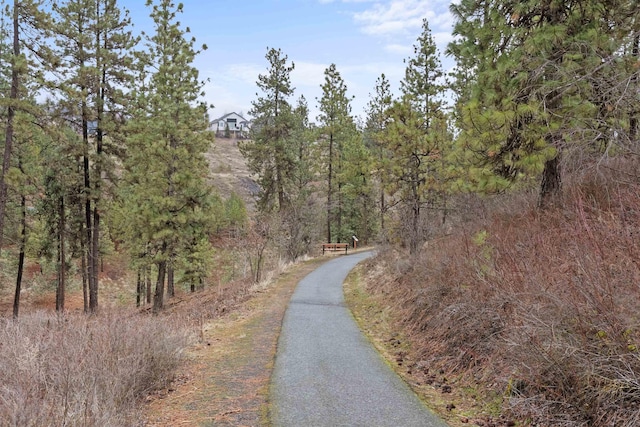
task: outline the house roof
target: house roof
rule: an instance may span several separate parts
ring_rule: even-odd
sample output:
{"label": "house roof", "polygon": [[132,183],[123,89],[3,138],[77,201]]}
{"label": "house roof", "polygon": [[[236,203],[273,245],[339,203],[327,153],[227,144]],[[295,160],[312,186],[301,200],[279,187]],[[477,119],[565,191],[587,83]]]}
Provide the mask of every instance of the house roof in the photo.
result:
{"label": "house roof", "polygon": [[221,117],[214,120],[211,122],[218,122],[226,119],[232,116],[235,116],[239,118],[244,122],[249,123],[250,121],[246,119],[242,116],[241,115],[234,112],[232,112],[227,114],[226,114]]}

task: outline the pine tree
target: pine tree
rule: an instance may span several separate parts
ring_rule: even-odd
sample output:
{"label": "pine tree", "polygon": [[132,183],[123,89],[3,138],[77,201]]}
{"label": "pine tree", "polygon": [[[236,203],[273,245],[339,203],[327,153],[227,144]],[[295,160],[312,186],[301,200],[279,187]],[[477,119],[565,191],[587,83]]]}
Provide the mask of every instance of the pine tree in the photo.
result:
{"label": "pine tree", "polygon": [[413,47],[414,55],[406,61],[405,77],[401,82],[401,90],[406,99],[411,103],[414,110],[423,115],[426,119],[423,124],[425,131],[429,131],[431,123],[433,117],[441,112],[443,108],[443,99],[445,87],[442,81],[443,73],[439,53],[429,27],[428,21],[424,18],[421,33]]}
{"label": "pine tree", "polygon": [[[34,100],[34,94],[38,91],[42,69],[40,63],[49,50],[45,37],[50,26],[50,20],[40,1],[25,0],[9,2],[0,13],[8,18],[11,26],[1,29],[0,76],[0,111],[3,117],[4,144],[2,169],[0,173],[0,250],[4,238],[9,237],[15,244],[11,246],[18,254],[13,311],[14,317],[18,317],[22,276],[25,261],[26,241],[28,236],[27,211],[27,198],[32,203],[33,194],[37,192],[34,186],[38,183],[39,159],[38,153],[46,124],[43,113]],[[8,231],[4,224],[9,224]]]}
{"label": "pine tree", "polygon": [[288,100],[295,90],[291,87],[290,74],[294,69],[294,63],[288,64],[288,57],[279,49],[270,48],[266,55],[269,66],[267,73],[259,75],[257,85],[263,95],[257,94],[258,98],[252,102],[252,109],[248,112],[254,119],[249,140],[239,143],[240,151],[247,160],[249,169],[258,176],[258,182],[261,188],[258,204],[261,211],[266,212],[273,210],[284,212],[289,202],[295,164],[295,153],[291,144],[290,136],[294,126],[291,106]]}
{"label": "pine tree", "polygon": [[[249,112],[254,118],[250,139],[239,144],[242,153],[248,161],[249,168],[257,175],[261,190],[258,205],[261,212],[270,224],[270,237],[290,260],[294,260],[307,251],[311,240],[310,231],[313,220],[309,214],[308,205],[310,201],[310,147],[312,142],[308,121],[308,108],[303,97],[294,109],[288,101],[294,91],[290,82],[290,74],[294,69],[294,63],[288,64],[288,57],[282,54],[281,50],[269,49],[266,58],[270,64],[267,74],[259,75],[257,84],[262,93],[252,104],[254,108]],[[277,211],[277,218],[271,216]]]}
{"label": "pine tree", "polygon": [[626,108],[614,113],[611,109],[613,102],[628,106],[631,93],[618,91],[620,81],[630,81],[618,59],[633,35],[632,18],[637,12],[629,2],[596,1],[588,3],[558,0],[511,2],[499,0],[464,0],[450,7],[457,21],[453,32],[459,36],[448,48],[455,56],[466,80],[460,84],[462,128],[460,142],[462,155],[469,163],[470,177],[475,183],[475,188],[485,191],[503,188],[522,177],[540,176],[540,206],[544,207],[559,201],[562,185],[562,153],[570,146],[606,147],[618,140],[621,133],[612,127],[616,121],[625,120]]}
{"label": "pine tree", "polygon": [[387,182],[387,175],[385,169],[389,155],[384,142],[384,132],[389,122],[389,110],[392,104],[392,96],[388,79],[387,79],[384,73],[376,80],[375,93],[370,96],[370,100],[367,106],[367,118],[365,132],[365,142],[374,156],[374,170],[378,185],[379,224],[382,236],[385,240],[387,236],[385,226],[385,219],[388,207],[385,197]]}
{"label": "pine tree", "polygon": [[47,158],[48,162],[44,167],[41,185],[43,196],[39,201],[38,210],[45,234],[39,251],[55,263],[57,276],[56,297],[56,310],[64,311],[66,281],[72,249],[81,238],[82,232],[81,209],[80,199],[79,195],[83,187],[83,173],[77,161],[78,157],[82,152],[82,139],[75,131],[64,123],[58,123],[56,127],[52,129],[43,144],[42,156]]}
{"label": "pine tree", "polygon": [[[32,99],[31,113],[23,110],[16,112],[15,121],[15,129],[12,166],[9,170],[7,182],[8,195],[7,200],[7,220],[8,230],[7,237],[14,243],[13,247],[17,255],[17,264],[13,311],[13,316],[18,318],[23,275],[27,254],[27,243],[33,223],[39,218],[27,209],[27,205],[36,204],[41,190],[41,178],[45,163],[49,160],[44,153],[47,147],[52,145],[50,136],[45,130],[45,120],[35,117],[33,113],[40,110]],[[22,86],[20,91],[27,91],[27,87]],[[23,102],[27,101],[26,96]]]}
{"label": "pine tree", "polygon": [[61,114],[73,121],[84,142],[84,151],[81,159],[84,172],[84,241],[82,245],[85,249],[83,264],[86,266],[89,291],[89,311],[95,311],[98,306],[98,269],[100,253],[101,212],[105,211],[106,181],[104,177],[112,174],[114,158],[121,150],[120,128],[125,115],[124,110],[127,100],[123,91],[132,83],[133,60],[131,53],[138,41],[129,30],[131,22],[127,12],[120,9],[116,0],[70,0],[62,4],[55,3],[53,8],[57,24],[54,29],[56,46],[55,69],[61,80],[57,83],[62,90]]}
{"label": "pine tree", "polygon": [[3,60],[7,61],[2,68],[5,73],[10,74],[10,81],[3,86],[10,88],[0,104],[6,122],[2,166],[0,170],[0,251],[3,247],[4,229],[7,200],[7,186],[6,179],[11,163],[12,152],[15,135],[15,119],[17,112],[33,110],[33,103],[29,100],[25,100],[26,93],[24,79],[31,75],[37,74],[33,63],[28,60],[24,50],[30,50],[36,58],[39,54],[48,52],[48,48],[42,39],[49,25],[49,15],[43,11],[42,2],[37,0],[13,1],[12,8],[7,7],[6,11],[11,11],[11,30],[7,31],[11,41],[5,47],[10,47],[10,53],[3,55]]}
{"label": "pine tree", "polygon": [[389,120],[384,132],[384,145],[389,154],[386,169],[390,175],[388,189],[404,211],[399,214],[407,221],[403,224],[404,240],[408,241],[410,252],[415,255],[426,236],[424,224],[424,208],[443,209],[446,184],[445,171],[446,167],[442,161],[449,147],[450,136],[447,130],[447,117],[444,111],[443,102],[445,87],[441,81],[443,75],[438,52],[426,20],[424,20],[422,33],[414,46],[414,56],[407,61],[405,77],[401,84],[402,98],[394,103],[388,111]]}
{"label": "pine tree", "polygon": [[339,243],[344,239],[342,223],[344,216],[342,201],[342,188],[343,184],[341,175],[344,165],[343,151],[344,147],[353,137],[356,132],[355,124],[351,115],[351,99],[347,95],[347,87],[335,64],[331,64],[325,71],[325,83],[321,86],[323,93],[318,105],[320,112],[318,119],[321,126],[322,137],[324,141],[323,164],[325,168],[327,187],[327,225],[326,232],[327,242],[331,242],[334,235]]}
{"label": "pine tree", "polygon": [[299,96],[292,114],[293,122],[293,127],[289,137],[293,161],[292,182],[290,202],[287,210],[281,214],[280,220],[282,228],[280,244],[290,260],[295,260],[308,251],[316,233],[317,215],[318,210],[314,187],[312,183],[316,177],[314,157],[314,145],[315,135],[309,124],[309,110],[307,102],[304,96]]}
{"label": "pine tree", "polygon": [[[203,82],[198,79],[198,71],[191,65],[199,51],[194,50],[195,39],[186,37],[189,31],[181,28],[177,17],[182,11],[182,4],[176,5],[170,0],[160,0],[157,5],[148,0],[155,26],[155,34],[147,39],[146,66],[140,78],[144,85],[137,93],[131,120],[127,125],[127,139],[128,153],[125,163],[125,183],[122,187],[123,208],[131,222],[128,236],[130,251],[143,258],[141,265],[146,270],[151,264],[156,266],[157,276],[153,307],[156,312],[164,307],[165,281],[173,276],[173,271],[191,262],[199,264],[205,261],[208,245],[207,237],[212,227],[210,188],[206,182],[208,167],[204,156],[213,141],[213,134],[208,129],[207,106],[199,100],[202,95]],[[206,273],[202,265],[186,272],[189,280],[200,283]],[[169,291],[172,284],[169,280]]]}
{"label": "pine tree", "polygon": [[374,163],[370,150],[365,145],[362,132],[353,132],[351,136],[343,146],[343,166],[338,180],[343,183],[341,188],[342,200],[342,208],[344,219],[339,234],[344,241],[349,241],[355,236],[365,244],[376,236],[379,224],[376,212],[372,208],[375,204],[375,194],[371,170]]}
{"label": "pine tree", "polygon": [[241,197],[236,192],[232,192],[228,199],[224,203],[224,214],[227,226],[231,232],[233,237],[237,239],[243,234],[246,229],[248,221],[248,217],[245,204]]}
{"label": "pine tree", "polygon": [[11,77],[9,97],[10,102],[6,110],[6,121],[4,150],[2,168],[0,172],[0,250],[2,249],[4,232],[5,215],[7,200],[7,193],[6,176],[10,167],[12,147],[14,136],[14,122],[16,111],[15,103],[19,100],[18,92],[21,73],[20,74],[21,63],[24,63],[24,57],[21,57],[19,23],[20,17],[18,5],[18,0],[14,0],[13,9],[13,23],[11,69]]}
{"label": "pine tree", "polygon": [[424,130],[426,118],[418,111],[414,109],[412,102],[406,96],[395,102],[389,110],[391,121],[385,132],[385,143],[392,157],[388,167],[390,176],[390,183],[387,189],[393,197],[401,203],[403,210],[400,214],[400,218],[405,218],[407,223],[403,224],[403,238],[408,241],[411,254],[416,254],[425,236],[422,221],[423,206],[428,203],[430,167],[439,154],[433,135],[427,134]]}

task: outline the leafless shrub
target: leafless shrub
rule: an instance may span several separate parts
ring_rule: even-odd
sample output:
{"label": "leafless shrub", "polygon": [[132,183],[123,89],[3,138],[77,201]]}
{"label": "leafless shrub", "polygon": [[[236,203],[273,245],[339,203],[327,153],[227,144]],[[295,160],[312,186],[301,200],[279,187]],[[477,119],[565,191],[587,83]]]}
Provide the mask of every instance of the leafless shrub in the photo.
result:
{"label": "leafless shrub", "polygon": [[0,324],[0,420],[0,426],[133,426],[139,423],[135,408],[142,397],[169,382],[181,358],[181,351],[186,344],[186,335],[180,330],[155,318],[106,314],[89,319],[82,316],[57,316],[52,314],[39,313],[20,317],[19,321],[8,320]]}
{"label": "leafless shrub", "polygon": [[398,267],[398,258],[386,253],[374,261],[388,264],[371,290],[385,295],[385,299],[399,311],[401,325],[414,342],[415,358],[438,368],[483,383],[485,389],[504,395],[504,410],[538,425],[571,426],[634,426],[640,421],[640,241],[640,179],[623,163],[609,164],[606,176],[593,170],[585,173],[577,183],[569,183],[564,209],[542,212],[533,209],[534,200],[525,203],[526,208],[513,204],[492,209],[483,222],[467,223],[451,236],[430,242],[412,268]]}

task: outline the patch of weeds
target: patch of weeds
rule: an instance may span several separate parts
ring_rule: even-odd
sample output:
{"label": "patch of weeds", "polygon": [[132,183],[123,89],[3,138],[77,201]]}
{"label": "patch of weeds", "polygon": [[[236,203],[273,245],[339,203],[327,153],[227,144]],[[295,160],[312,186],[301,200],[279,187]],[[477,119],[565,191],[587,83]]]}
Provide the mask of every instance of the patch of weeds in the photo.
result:
{"label": "patch of weeds", "polygon": [[489,415],[493,417],[499,417],[502,412],[502,407],[504,400],[503,396],[499,393],[495,392],[490,392],[485,400],[485,404],[483,406],[483,410]]}

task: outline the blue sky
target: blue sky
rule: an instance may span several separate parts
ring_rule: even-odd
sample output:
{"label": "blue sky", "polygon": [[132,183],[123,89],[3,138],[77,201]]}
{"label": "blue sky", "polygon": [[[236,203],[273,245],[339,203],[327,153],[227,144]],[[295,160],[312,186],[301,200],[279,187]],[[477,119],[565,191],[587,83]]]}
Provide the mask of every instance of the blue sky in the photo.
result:
{"label": "blue sky", "polygon": [[[451,38],[452,18],[449,12],[450,0],[263,0],[257,1],[183,0],[184,12],[180,18],[182,25],[189,27],[198,44],[207,44],[208,50],[200,54],[195,63],[203,79],[210,79],[205,88],[207,102],[215,105],[210,117],[216,118],[230,112],[248,113],[258,90],[255,83],[260,73],[266,73],[268,65],[265,56],[268,47],[280,48],[296,66],[291,76],[295,92],[292,104],[301,95],[305,95],[311,111],[310,121],[316,121],[318,99],[322,95],[320,87],[324,80],[324,70],[333,62],[347,84],[348,95],[356,97],[352,103],[354,115],[364,116],[364,109],[381,73],[385,73],[392,85],[392,89],[396,94],[404,72],[404,60],[412,55],[412,46],[421,31],[422,18],[427,18],[433,35],[440,49],[445,70],[450,69],[453,63],[442,54]],[[142,0],[122,0],[120,4],[129,10],[136,30],[150,30],[149,11]]]}

